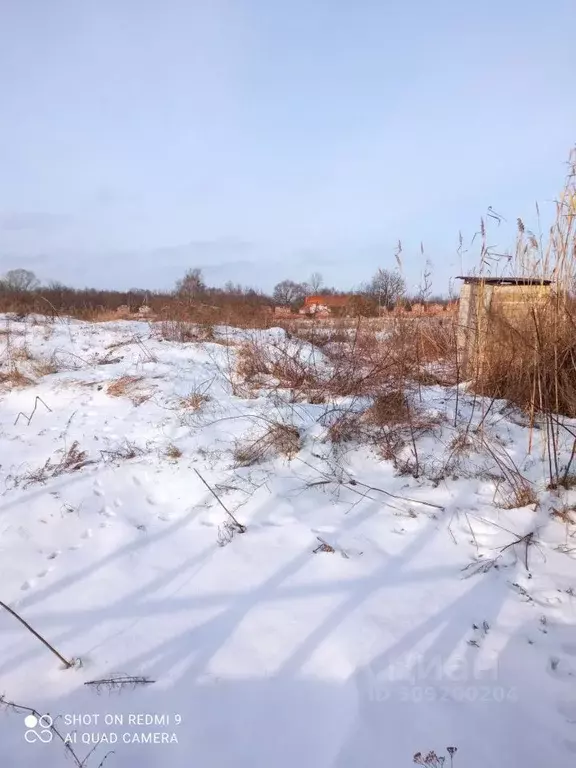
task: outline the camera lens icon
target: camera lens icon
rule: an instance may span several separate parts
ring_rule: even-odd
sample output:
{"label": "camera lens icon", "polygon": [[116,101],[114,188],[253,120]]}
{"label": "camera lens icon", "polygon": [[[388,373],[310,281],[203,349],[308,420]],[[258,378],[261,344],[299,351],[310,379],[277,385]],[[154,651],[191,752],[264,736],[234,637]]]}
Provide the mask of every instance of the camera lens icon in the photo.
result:
{"label": "camera lens icon", "polygon": [[49,715],[42,715],[38,717],[35,715],[31,714],[24,717],[24,724],[27,729],[24,735],[25,740],[29,743],[41,742],[42,743],[50,743],[53,738],[53,734],[52,730],[53,720]]}

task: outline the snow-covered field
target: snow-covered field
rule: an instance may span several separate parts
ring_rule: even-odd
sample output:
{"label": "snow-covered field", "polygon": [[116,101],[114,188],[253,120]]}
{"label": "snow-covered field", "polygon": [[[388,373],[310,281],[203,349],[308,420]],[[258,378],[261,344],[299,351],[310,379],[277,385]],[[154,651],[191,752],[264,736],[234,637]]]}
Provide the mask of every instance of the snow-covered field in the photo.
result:
{"label": "snow-covered field", "polygon": [[[75,666],[68,669],[8,612],[0,607],[0,692],[7,701],[49,715],[74,754],[47,727],[52,720],[24,721],[27,711],[0,711],[0,767],[51,768],[74,764],[97,768],[107,754],[106,768],[296,768],[399,768],[413,764],[414,753],[458,748],[452,759],[456,768],[575,766],[576,756],[576,526],[551,511],[576,503],[574,490],[558,495],[546,490],[546,468],[537,431],[529,454],[529,430],[496,403],[482,423],[491,440],[535,483],[540,504],[508,510],[494,504],[496,484],[489,458],[470,452],[448,477],[434,480],[402,476],[374,450],[364,445],[331,446],[322,418],[333,404],[292,403],[234,386],[236,344],[247,332],[221,328],[214,342],[181,344],[163,340],[145,323],[13,322],[0,318],[0,357],[11,358],[35,383],[0,390],[0,597]],[[421,390],[425,410],[446,420],[418,442],[424,463],[441,463],[454,436],[455,391],[432,387]],[[259,463],[238,467],[238,444],[258,440],[272,417],[299,428],[301,449],[290,459],[269,451]],[[154,681],[130,686],[84,685],[122,674]],[[283,339],[283,330],[257,332],[261,344]],[[460,419],[469,419],[471,398],[461,389]],[[218,498],[247,530],[235,533]]]}

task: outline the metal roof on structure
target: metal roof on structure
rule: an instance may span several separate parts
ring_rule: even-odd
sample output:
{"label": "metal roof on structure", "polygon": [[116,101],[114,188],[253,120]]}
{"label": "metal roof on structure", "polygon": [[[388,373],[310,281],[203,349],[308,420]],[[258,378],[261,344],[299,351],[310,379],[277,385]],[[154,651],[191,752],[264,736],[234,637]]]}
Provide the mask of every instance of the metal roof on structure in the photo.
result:
{"label": "metal roof on structure", "polygon": [[534,286],[539,285],[550,285],[552,281],[549,279],[533,277],[513,277],[503,276],[499,277],[481,276],[457,276],[457,279],[463,280],[466,283],[483,283],[491,285],[530,285]]}

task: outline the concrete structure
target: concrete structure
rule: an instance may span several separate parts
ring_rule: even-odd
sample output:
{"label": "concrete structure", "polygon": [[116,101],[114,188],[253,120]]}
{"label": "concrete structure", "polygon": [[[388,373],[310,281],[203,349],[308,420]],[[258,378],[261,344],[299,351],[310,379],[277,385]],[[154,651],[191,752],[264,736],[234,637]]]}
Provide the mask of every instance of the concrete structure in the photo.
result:
{"label": "concrete structure", "polygon": [[545,303],[551,297],[551,280],[523,277],[489,277],[461,276],[457,278],[464,281],[460,293],[458,321],[458,349],[461,371],[464,376],[471,376],[482,361],[482,351],[486,345],[488,334],[494,320],[500,318],[511,326],[526,320],[533,308]]}

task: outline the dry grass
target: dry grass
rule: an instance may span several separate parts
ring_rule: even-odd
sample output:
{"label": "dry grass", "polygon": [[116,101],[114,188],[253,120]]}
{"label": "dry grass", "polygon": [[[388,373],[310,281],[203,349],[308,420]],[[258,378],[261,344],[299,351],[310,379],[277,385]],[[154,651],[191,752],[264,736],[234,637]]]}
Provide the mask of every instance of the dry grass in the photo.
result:
{"label": "dry grass", "polygon": [[21,484],[24,489],[32,484],[40,483],[44,483],[50,478],[59,476],[63,474],[77,471],[94,462],[87,458],[87,453],[80,449],[78,441],[74,441],[71,446],[63,451],[61,459],[55,463],[49,458],[43,466],[29,472],[19,481],[15,481],[15,485]]}
{"label": "dry grass", "polygon": [[191,410],[198,411],[204,403],[209,401],[209,396],[204,394],[200,393],[193,392],[184,397],[180,399],[180,403],[181,407],[187,410]]}
{"label": "dry grass", "polygon": [[143,376],[134,376],[124,375],[107,384],[107,392],[110,396],[115,397],[128,396],[133,390],[137,386],[143,381]]}
{"label": "dry grass", "polygon": [[120,320],[132,319],[135,320],[142,320],[139,316],[134,314],[122,312],[120,313],[115,310],[101,309],[96,309],[92,311],[86,311],[82,313],[83,315],[82,319],[86,319],[96,323],[112,322]]}
{"label": "dry grass", "polygon": [[198,411],[202,406],[204,404],[210,400],[210,396],[203,392],[194,390],[179,399],[179,404],[182,409],[189,411]]}
{"label": "dry grass", "polygon": [[333,397],[360,396],[374,395],[401,373],[396,350],[389,344],[378,339],[373,332],[358,327],[347,334],[345,342],[326,342],[321,353],[302,340],[295,337],[279,341],[272,345],[251,341],[242,345],[238,353],[236,374],[246,382],[291,390],[295,401],[322,403]]}
{"label": "dry grass", "polygon": [[553,296],[547,304],[530,308],[523,318],[514,322],[494,314],[489,318],[490,329],[483,346],[483,354],[475,372],[474,385],[477,392],[490,397],[503,398],[532,414],[553,412],[576,418],[576,317],[570,304],[562,302],[562,310],[558,306],[558,298]]}
{"label": "dry grass", "polygon": [[498,506],[504,509],[514,509],[538,505],[538,496],[532,484],[524,478],[522,482],[516,482],[512,484],[505,484],[497,488],[497,492]]}
{"label": "dry grass", "polygon": [[574,506],[563,505],[562,507],[558,508],[552,508],[550,513],[551,517],[558,520],[567,525],[571,525],[576,523],[576,510]]}
{"label": "dry grass", "polygon": [[384,394],[380,394],[376,396],[372,405],[366,412],[366,419],[368,423],[380,427],[408,423],[410,419],[410,411],[409,400],[407,394],[399,389],[394,389]]}
{"label": "dry grass", "polygon": [[40,378],[49,375],[57,373],[61,370],[61,366],[56,357],[56,355],[52,355],[50,358],[34,360],[31,365],[31,369],[36,376]]}
{"label": "dry grass", "polygon": [[262,377],[271,378],[278,380],[278,387],[301,391],[305,389],[324,389],[324,384],[319,377],[319,373],[313,358],[308,359],[298,354],[298,347],[290,348],[290,341],[286,340],[274,344],[251,341],[243,344],[238,351],[236,373],[245,381],[249,383],[257,383],[263,381]]}
{"label": "dry grass", "polygon": [[11,347],[10,352],[10,356],[12,361],[31,361],[33,358],[33,356],[25,343],[24,345],[20,346],[15,346]]}
{"label": "dry grass", "polygon": [[35,381],[21,372],[15,367],[11,367],[11,369],[7,371],[0,371],[0,386],[7,389],[15,388],[17,389],[35,385]]}
{"label": "dry grass", "polygon": [[182,457],[182,451],[177,445],[171,444],[165,449],[165,455],[171,460],[177,460]]}
{"label": "dry grass", "polygon": [[149,400],[152,395],[151,389],[142,389],[142,383],[145,377],[137,376],[124,375],[110,382],[107,387],[107,394],[112,397],[128,397],[136,407]]}
{"label": "dry grass", "polygon": [[212,342],[216,340],[213,324],[209,322],[205,322],[200,324],[182,320],[172,319],[165,319],[159,325],[159,333],[161,338],[170,341],[182,343],[199,342]]}
{"label": "dry grass", "polygon": [[102,456],[105,460],[130,460],[144,455],[146,451],[128,439],[126,439],[113,448],[107,449],[100,452]]}
{"label": "dry grass", "polygon": [[273,455],[282,455],[289,459],[295,458],[301,447],[301,437],[300,430],[294,426],[279,423],[275,423],[270,425],[265,434],[248,443],[238,444],[234,451],[234,459],[237,466],[251,466],[260,462]]}
{"label": "dry grass", "polygon": [[328,436],[332,444],[336,446],[341,444],[359,440],[363,435],[362,426],[360,420],[362,414],[352,413],[345,413],[334,421],[328,428]]}

